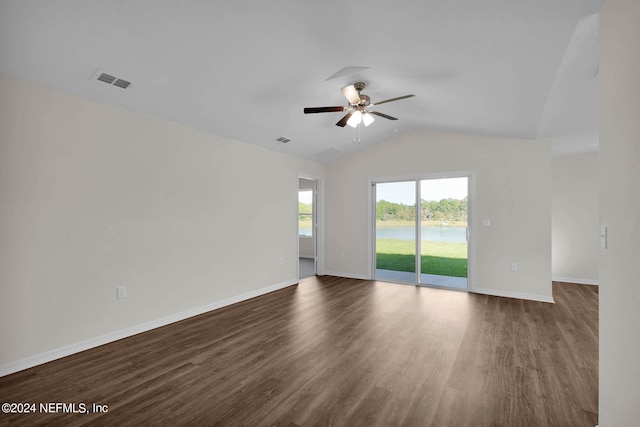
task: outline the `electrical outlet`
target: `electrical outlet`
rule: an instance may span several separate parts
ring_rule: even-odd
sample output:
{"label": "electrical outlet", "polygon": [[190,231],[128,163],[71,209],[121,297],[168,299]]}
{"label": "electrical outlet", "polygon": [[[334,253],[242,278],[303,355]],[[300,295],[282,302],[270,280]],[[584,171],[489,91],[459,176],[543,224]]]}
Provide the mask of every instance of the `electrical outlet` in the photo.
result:
{"label": "electrical outlet", "polygon": [[127,298],[127,290],[126,286],[118,286],[117,289],[117,299]]}
{"label": "electrical outlet", "polygon": [[519,268],[518,264],[516,263],[512,263],[511,266],[511,271],[513,272],[517,272]]}

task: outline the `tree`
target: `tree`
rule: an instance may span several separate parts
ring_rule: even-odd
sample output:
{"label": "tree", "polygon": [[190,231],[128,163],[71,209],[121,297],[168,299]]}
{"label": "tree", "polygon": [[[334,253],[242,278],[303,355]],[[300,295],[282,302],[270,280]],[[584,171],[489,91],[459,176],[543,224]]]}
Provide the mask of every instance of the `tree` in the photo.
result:
{"label": "tree", "polygon": [[401,206],[398,204],[386,201],[387,200],[381,200],[376,203],[376,218],[381,221],[398,219],[398,214],[400,210]]}
{"label": "tree", "polygon": [[[420,211],[420,218],[424,221],[467,221],[467,198],[461,200],[449,198],[438,201],[431,201],[421,200]],[[415,221],[415,206],[395,203],[384,200],[379,200],[376,205],[376,219],[382,221],[390,220],[403,221]]]}

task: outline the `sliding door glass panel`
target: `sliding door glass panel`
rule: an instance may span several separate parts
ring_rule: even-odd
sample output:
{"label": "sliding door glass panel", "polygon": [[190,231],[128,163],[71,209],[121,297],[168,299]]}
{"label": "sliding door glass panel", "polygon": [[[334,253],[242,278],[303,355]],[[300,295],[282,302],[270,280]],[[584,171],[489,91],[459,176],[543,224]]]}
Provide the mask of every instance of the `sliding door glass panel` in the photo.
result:
{"label": "sliding door glass panel", "polygon": [[376,237],[375,270],[376,279],[415,284],[417,281],[416,267],[417,261],[416,236],[417,232],[416,225],[416,181],[381,183],[375,184],[376,204],[376,222],[375,233]]}
{"label": "sliding door glass panel", "polygon": [[461,178],[431,179],[420,181],[420,236],[420,277],[419,283],[424,284],[454,288],[467,289],[468,253],[467,241],[468,187],[468,177]]}

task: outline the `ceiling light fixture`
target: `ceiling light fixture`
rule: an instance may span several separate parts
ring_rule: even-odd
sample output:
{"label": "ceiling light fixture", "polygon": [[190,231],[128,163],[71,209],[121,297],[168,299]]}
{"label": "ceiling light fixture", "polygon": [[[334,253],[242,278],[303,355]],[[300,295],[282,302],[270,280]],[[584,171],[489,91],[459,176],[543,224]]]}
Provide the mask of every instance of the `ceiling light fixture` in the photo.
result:
{"label": "ceiling light fixture", "polygon": [[348,120],[347,124],[352,127],[355,128],[359,125],[362,120],[362,113],[359,111],[355,111]]}
{"label": "ceiling light fixture", "polygon": [[361,122],[366,126],[368,126],[376,120],[373,115],[366,111],[362,112],[357,109],[351,116],[347,122],[348,125],[354,128],[358,126]]}
{"label": "ceiling light fixture", "polygon": [[371,114],[367,112],[362,116],[362,121],[365,126],[368,126],[375,121],[375,119],[372,114]]}

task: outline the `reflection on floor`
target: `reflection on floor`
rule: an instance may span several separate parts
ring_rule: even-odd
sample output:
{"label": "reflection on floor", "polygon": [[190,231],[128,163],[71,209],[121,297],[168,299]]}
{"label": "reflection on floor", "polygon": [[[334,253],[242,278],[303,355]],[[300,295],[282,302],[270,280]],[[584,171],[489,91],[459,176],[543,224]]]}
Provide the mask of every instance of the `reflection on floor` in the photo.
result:
{"label": "reflection on floor", "polygon": [[303,278],[308,277],[315,276],[315,269],[314,260],[310,258],[304,258],[300,257],[299,260],[299,278]]}
{"label": "reflection on floor", "polygon": [[[428,274],[421,274],[420,283],[423,284],[450,288],[467,290],[467,278],[443,276]],[[405,272],[388,270],[376,269],[376,279],[386,281],[390,281],[404,283],[415,284],[415,273],[411,272]]]}

